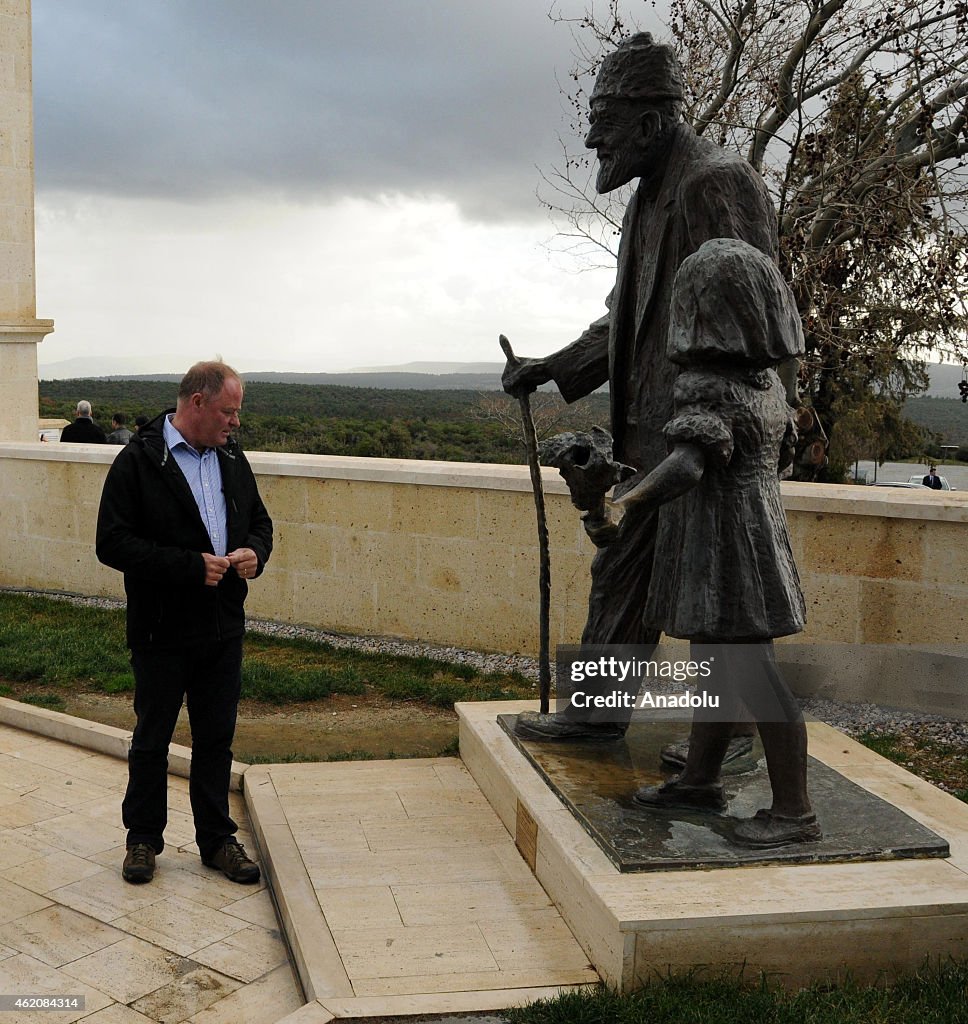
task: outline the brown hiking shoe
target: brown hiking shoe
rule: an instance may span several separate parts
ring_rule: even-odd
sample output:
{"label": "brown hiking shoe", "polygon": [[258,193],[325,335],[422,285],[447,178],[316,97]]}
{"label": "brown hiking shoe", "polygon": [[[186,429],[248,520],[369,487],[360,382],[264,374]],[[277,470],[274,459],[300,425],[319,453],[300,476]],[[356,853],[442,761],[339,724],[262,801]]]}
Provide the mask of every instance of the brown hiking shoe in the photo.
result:
{"label": "brown hiking shoe", "polygon": [[229,880],[242,884],[251,884],[257,882],[260,877],[260,868],[246,854],[243,846],[232,839],[227,839],[215,852],[208,857],[202,857],[204,865],[220,870]]}
{"label": "brown hiking shoe", "polygon": [[122,869],[122,876],[128,883],[139,884],[152,881],[155,868],[155,850],[147,843],[135,843],[127,848]]}
{"label": "brown hiking shoe", "polygon": [[734,831],[734,837],[739,844],[752,848],[767,849],[799,843],[815,842],[822,839],[822,831],[815,814],[811,812],[800,816],[787,816],[776,814],[768,809],[759,809],[753,817],[739,822]]}

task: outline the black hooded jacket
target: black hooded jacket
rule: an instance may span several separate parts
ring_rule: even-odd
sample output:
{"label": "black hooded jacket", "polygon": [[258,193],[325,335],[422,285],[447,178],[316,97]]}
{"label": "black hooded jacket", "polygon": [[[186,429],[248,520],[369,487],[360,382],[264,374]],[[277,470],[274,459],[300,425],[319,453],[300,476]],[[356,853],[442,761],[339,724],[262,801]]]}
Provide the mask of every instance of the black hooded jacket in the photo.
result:
{"label": "black hooded jacket", "polygon": [[[118,454],[106,477],[99,509],[96,536],[97,559],[123,573],[127,602],[127,640],[129,647],[174,647],[189,643],[236,638],[244,633],[244,603],[248,584],[231,567],[216,587],[206,586],[203,552],[215,553],[189,485],[163,438],[163,413],[143,427]],[[247,546],[257,554],[259,576],[272,550],[272,522],[259,495],[254,475],[238,444],[233,439],[217,450],[227,511],[227,551]]]}

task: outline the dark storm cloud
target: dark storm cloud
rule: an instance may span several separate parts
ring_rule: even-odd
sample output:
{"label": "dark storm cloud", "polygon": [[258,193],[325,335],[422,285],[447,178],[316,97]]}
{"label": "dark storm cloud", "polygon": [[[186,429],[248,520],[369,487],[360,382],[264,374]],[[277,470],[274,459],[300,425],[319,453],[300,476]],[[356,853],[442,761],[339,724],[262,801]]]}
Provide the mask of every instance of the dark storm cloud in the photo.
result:
{"label": "dark storm cloud", "polygon": [[565,123],[556,78],[567,79],[572,43],[567,27],[550,22],[545,0],[188,0],[33,0],[36,160],[38,188],[121,195],[196,198],[264,192],[306,199],[391,192],[452,197],[473,217],[535,215],[536,165],[549,165]]}

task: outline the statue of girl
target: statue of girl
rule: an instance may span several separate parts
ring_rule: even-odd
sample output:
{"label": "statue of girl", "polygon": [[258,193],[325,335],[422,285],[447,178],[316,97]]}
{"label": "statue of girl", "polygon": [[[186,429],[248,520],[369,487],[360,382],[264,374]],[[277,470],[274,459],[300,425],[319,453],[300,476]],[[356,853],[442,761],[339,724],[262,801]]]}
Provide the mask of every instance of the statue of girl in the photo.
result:
{"label": "statue of girl", "polygon": [[735,826],[735,840],[747,846],[765,848],[818,840],[822,834],[807,793],[807,734],[800,708],[776,667],[772,640],[803,630],[805,607],[781,501],[778,472],[792,460],[796,438],[791,409],[775,366],[804,352],[802,327],[792,294],[772,260],[751,245],[734,239],[713,239],[684,260],[676,276],[668,341],[668,357],[683,368],[675,384],[675,415],[663,430],[671,452],[643,481],[616,501],[619,507],[646,503],[661,507],[653,572],[645,612],[645,626],[690,641],[693,661],[709,660],[715,670],[702,686],[720,696],[719,709],[696,709],[684,771],[662,785],[642,787],[633,797],[638,806],[726,811],[727,802],[720,771],[735,721],[743,719],[743,706],[756,721],[766,757],[773,804]]}

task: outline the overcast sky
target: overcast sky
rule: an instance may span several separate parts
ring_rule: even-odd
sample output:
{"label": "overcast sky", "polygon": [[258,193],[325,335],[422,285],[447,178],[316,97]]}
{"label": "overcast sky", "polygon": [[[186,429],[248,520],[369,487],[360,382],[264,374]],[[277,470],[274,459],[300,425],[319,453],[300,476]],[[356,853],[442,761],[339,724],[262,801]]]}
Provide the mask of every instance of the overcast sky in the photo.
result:
{"label": "overcast sky", "polygon": [[[570,340],[603,311],[610,272],[585,272],[545,248],[555,231],[534,196],[540,173],[551,165],[568,122],[557,82],[567,80],[573,45],[569,28],[549,20],[549,0],[166,0],[33,0],[38,316],[55,319],[55,331],[39,348],[40,367],[82,355],[147,359],[151,369],[175,371],[217,352],[241,369],[331,370],[423,360],[500,361],[499,331],[525,354],[545,354]],[[583,0],[561,0],[558,11],[580,13]]]}

